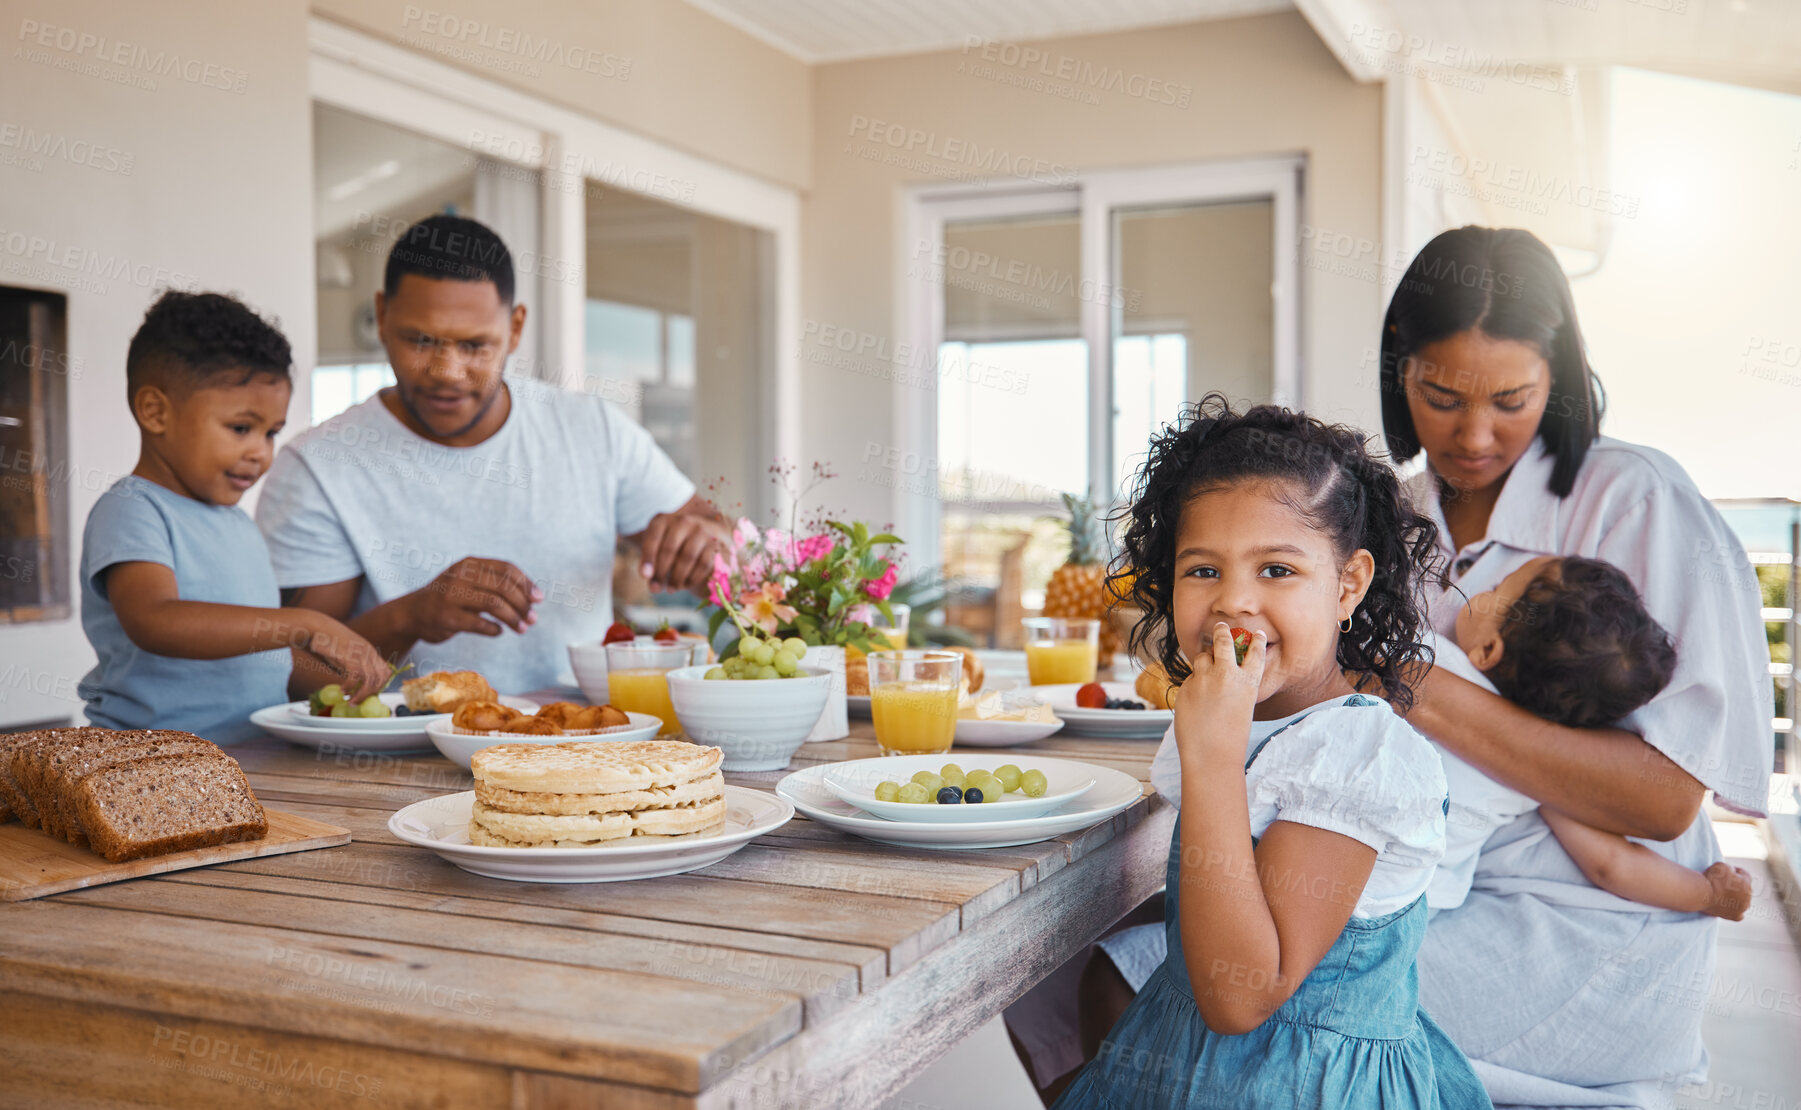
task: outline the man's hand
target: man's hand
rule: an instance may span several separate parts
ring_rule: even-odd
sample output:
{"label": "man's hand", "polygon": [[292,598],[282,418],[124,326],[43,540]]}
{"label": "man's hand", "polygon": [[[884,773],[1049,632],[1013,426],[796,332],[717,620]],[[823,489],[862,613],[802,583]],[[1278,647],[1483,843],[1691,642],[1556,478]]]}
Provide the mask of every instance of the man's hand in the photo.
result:
{"label": "man's hand", "polygon": [[701,501],[699,511],[693,511],[697,503],[692,501],[677,512],[656,515],[642,534],[643,563],[640,570],[654,585],[673,590],[703,591],[712,566],[713,553],[729,545],[731,530],[729,525]]}
{"label": "man's hand", "polygon": [[459,633],[472,632],[488,636],[499,635],[503,625],[521,634],[537,620],[531,606],[544,595],[518,567],[501,560],[468,556],[448,568],[429,584],[405,597],[409,630],[426,643],[439,643]]}
{"label": "man's hand", "polygon": [[1753,887],[1749,872],[1720,860],[1709,866],[1704,873],[1712,893],[1704,913],[1729,920],[1742,921],[1752,899]]}

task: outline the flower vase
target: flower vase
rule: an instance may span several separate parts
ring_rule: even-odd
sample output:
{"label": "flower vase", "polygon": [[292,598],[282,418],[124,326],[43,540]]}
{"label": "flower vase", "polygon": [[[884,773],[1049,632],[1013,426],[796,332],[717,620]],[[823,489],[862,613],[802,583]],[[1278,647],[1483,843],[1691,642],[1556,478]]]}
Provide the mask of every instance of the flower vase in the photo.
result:
{"label": "flower vase", "polygon": [[803,665],[828,670],[832,677],[831,689],[818,721],[806,738],[807,743],[843,739],[849,735],[847,690],[845,673],[846,659],[844,646],[836,645],[809,646]]}

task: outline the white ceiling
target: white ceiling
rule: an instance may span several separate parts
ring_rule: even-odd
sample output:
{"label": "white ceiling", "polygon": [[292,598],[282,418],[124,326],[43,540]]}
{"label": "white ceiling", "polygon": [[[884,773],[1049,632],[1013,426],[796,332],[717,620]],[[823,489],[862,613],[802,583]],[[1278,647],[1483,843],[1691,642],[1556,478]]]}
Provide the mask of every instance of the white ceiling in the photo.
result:
{"label": "white ceiling", "polygon": [[971,36],[982,40],[1015,41],[1114,31],[1289,10],[1293,0],[689,0],[689,3],[804,62],[819,63],[962,48]]}
{"label": "white ceiling", "polygon": [[[1374,80],[1393,70],[1398,61],[1476,70],[1508,62],[1579,66],[1628,65],[1801,93],[1801,0],[687,0],[691,4],[808,64],[963,48],[969,40],[1022,41],[1234,17],[1299,8],[1351,72],[1361,80]],[[1378,29],[1412,37],[1418,46],[1396,50],[1367,49]]]}
{"label": "white ceiling", "polygon": [[314,116],[315,236],[324,240],[368,224],[370,214],[415,216],[418,206],[431,207],[466,195],[473,189],[476,161],[467,150],[316,101]]}

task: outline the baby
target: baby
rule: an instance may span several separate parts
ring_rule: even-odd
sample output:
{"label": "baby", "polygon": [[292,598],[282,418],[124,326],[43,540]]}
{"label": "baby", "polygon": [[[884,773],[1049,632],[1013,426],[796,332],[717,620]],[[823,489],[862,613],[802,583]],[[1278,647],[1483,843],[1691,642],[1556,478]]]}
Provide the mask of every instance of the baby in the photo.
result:
{"label": "baby", "polygon": [[[1546,719],[1574,728],[1610,727],[1655,697],[1671,679],[1677,655],[1665,630],[1650,617],[1630,580],[1611,564],[1587,558],[1546,556],[1527,561],[1490,591],[1472,597],[1457,616],[1454,645],[1439,639],[1435,663]],[[1440,748],[1450,791],[1446,850],[1426,895],[1433,911],[1461,905],[1468,892],[1482,845],[1495,830],[1535,807],[1570,857],[1594,885],[1619,897],[1661,908],[1741,920],[1751,900],[1748,873],[1719,861],[1702,873],[1683,867],[1624,837],[1588,826],[1504,786]]]}

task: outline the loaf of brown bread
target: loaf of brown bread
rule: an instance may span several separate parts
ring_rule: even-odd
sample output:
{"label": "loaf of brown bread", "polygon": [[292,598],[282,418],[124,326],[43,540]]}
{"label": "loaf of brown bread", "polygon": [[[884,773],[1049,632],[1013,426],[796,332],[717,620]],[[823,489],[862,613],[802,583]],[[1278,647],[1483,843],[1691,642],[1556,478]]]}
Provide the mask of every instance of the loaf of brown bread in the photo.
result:
{"label": "loaf of brown bread", "polygon": [[226,843],[259,839],[267,834],[267,818],[237,762],[222,752],[211,754],[157,755],[96,770],[80,780],[74,791],[75,811],[93,849],[110,861],[117,862]]}
{"label": "loaf of brown bread", "polygon": [[45,730],[0,736],[0,801],[26,824],[96,851],[116,862],[191,848],[258,838],[267,834],[267,818],[236,761],[213,744],[190,733],[164,730],[117,731],[83,727]]}

